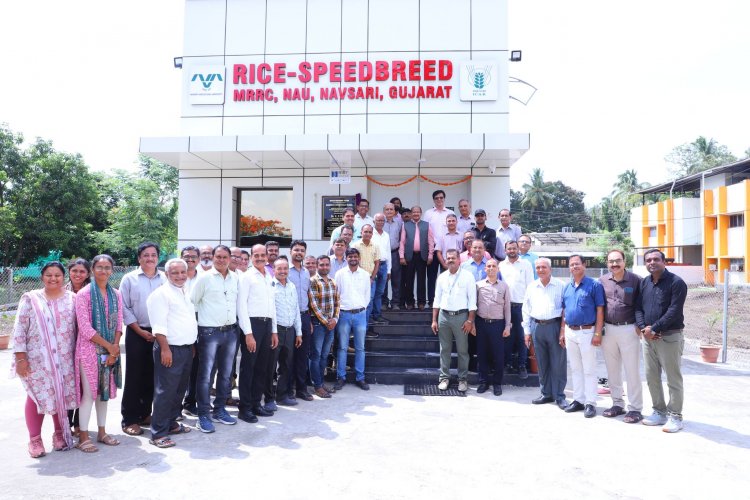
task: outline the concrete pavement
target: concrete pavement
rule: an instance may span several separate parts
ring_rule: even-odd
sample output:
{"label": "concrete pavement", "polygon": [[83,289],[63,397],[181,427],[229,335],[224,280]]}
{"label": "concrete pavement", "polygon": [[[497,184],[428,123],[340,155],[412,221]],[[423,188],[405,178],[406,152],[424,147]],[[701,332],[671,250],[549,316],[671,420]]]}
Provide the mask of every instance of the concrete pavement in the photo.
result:
{"label": "concrete pavement", "polygon": [[[285,408],[253,425],[240,421],[235,427],[216,424],[217,432],[208,435],[195,431],[174,438],[178,446],[161,451],[148,443],[148,432],[141,437],[124,436],[119,429],[119,398],[109,403],[107,430],[123,442],[114,449],[101,445],[98,453],[87,455],[77,450],[51,452],[51,420],[46,418],[43,434],[48,455],[35,461],[26,452],[28,437],[23,416],[24,392],[18,380],[0,377],[1,453],[0,498],[230,498],[234,497],[313,498],[498,498],[516,494],[529,498],[750,498],[750,404],[747,397],[750,387],[750,371],[729,366],[703,364],[696,356],[686,356],[683,365],[685,376],[685,430],[673,436],[640,424],[630,425],[600,416],[610,399],[600,396],[597,418],[585,419],[581,413],[565,414],[554,405],[530,405],[539,389],[505,387],[503,396],[477,395],[473,386],[467,398],[403,396],[403,386],[373,386],[367,393],[350,384],[329,400],[301,401],[297,407]],[[0,372],[9,373],[11,351],[0,351]],[[645,414],[650,413],[648,391],[644,384]]]}

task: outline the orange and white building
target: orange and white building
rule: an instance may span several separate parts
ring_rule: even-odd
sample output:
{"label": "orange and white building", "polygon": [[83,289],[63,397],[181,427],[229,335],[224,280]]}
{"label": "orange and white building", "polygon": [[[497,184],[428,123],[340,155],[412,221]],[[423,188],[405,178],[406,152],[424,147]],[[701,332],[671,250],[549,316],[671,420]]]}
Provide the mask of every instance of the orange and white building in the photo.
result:
{"label": "orange and white building", "polygon": [[636,264],[642,264],[644,251],[649,248],[660,248],[675,266],[694,267],[703,275],[703,281],[710,284],[723,283],[724,270],[729,271],[729,283],[750,283],[750,268],[747,263],[750,252],[750,238],[745,224],[750,217],[750,158],[722,167],[718,167],[680,179],[642,190],[638,194],[656,194],[669,195],[669,199],[631,209],[631,236],[636,248]]}

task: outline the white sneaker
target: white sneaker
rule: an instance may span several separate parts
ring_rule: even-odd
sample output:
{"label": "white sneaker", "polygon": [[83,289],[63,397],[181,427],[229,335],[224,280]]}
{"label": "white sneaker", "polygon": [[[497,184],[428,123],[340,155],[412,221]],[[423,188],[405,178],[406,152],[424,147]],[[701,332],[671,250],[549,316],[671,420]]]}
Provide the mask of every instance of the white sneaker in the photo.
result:
{"label": "white sneaker", "polygon": [[675,433],[679,431],[683,428],[683,422],[681,418],[671,415],[670,415],[666,424],[663,426],[662,431],[668,433]]}
{"label": "white sneaker", "polygon": [[642,421],[643,424],[649,426],[662,426],[667,423],[667,416],[659,412],[655,411],[649,416],[644,418]]}
{"label": "white sneaker", "polygon": [[458,391],[461,392],[466,392],[468,389],[468,385],[467,381],[463,380],[460,380],[458,384]]}
{"label": "white sneaker", "polygon": [[439,390],[444,391],[448,389],[449,384],[449,380],[448,379],[444,379],[439,382],[438,387]]}

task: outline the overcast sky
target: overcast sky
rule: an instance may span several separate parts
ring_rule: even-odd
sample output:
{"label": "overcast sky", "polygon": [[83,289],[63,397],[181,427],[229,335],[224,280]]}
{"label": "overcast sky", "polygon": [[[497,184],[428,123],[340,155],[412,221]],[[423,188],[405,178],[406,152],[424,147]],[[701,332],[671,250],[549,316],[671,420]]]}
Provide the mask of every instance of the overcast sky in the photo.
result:
{"label": "overcast sky", "polygon": [[[717,139],[739,157],[750,146],[747,119],[750,114],[750,29],[750,2],[739,0],[673,0],[614,2],[595,0],[511,0],[509,10],[509,48],[523,50],[523,61],[510,64],[510,75],[529,82],[539,89],[527,106],[511,102],[511,131],[531,133],[531,150],[511,169],[511,187],[519,190],[533,168],[543,168],[546,180],[560,180],[586,193],[588,206],[610,193],[617,174],[634,167],[642,180],[657,184],[670,178],[663,158],[676,145],[692,141],[700,135]],[[180,71],[173,68],[172,58],[182,53],[184,0],[132,0],[128,2],[27,0],[0,3],[0,47],[2,70],[0,81],[0,120],[30,139],[39,136],[53,141],[57,149],[81,153],[89,165],[97,169],[130,168],[136,160],[139,136],[179,136]]]}

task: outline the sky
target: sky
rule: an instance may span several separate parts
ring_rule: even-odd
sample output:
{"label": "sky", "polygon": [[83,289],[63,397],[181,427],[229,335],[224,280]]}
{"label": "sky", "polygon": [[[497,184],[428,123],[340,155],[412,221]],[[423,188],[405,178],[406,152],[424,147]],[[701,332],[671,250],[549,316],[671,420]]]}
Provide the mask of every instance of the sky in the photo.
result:
{"label": "sky", "polygon": [[[511,188],[520,190],[534,168],[541,168],[547,181],[560,180],[585,193],[589,207],[609,195],[619,173],[634,168],[640,180],[656,184],[671,179],[664,157],[677,145],[691,142],[701,135],[715,139],[739,157],[750,147],[747,119],[750,115],[750,31],[746,27],[750,14],[750,3],[742,0],[674,0],[615,2],[596,0],[509,0],[509,48],[523,50],[523,61],[510,63],[509,74],[539,88],[527,106],[510,101],[510,132],[530,133],[531,148],[511,169]],[[58,150],[80,153],[93,169],[132,168],[136,161],[140,136],[180,136],[180,70],[173,68],[173,58],[182,53],[184,0],[132,0],[128,2],[24,0],[0,2],[0,121],[32,141],[38,136],[51,141]]]}

